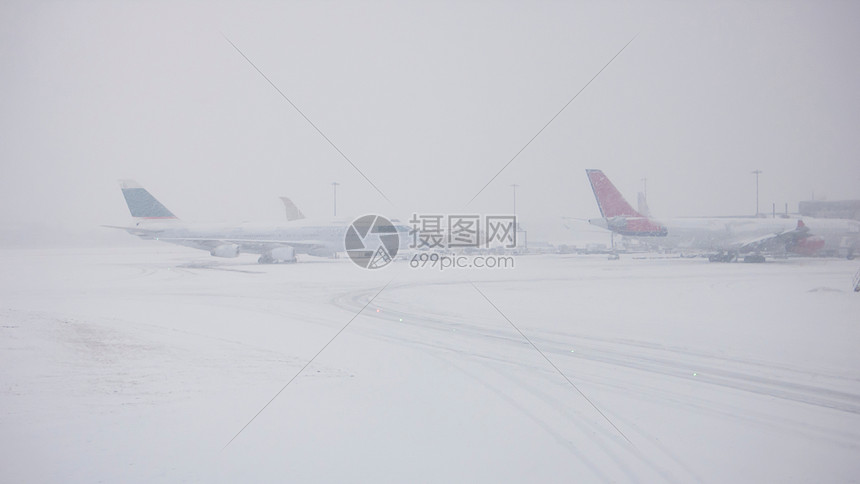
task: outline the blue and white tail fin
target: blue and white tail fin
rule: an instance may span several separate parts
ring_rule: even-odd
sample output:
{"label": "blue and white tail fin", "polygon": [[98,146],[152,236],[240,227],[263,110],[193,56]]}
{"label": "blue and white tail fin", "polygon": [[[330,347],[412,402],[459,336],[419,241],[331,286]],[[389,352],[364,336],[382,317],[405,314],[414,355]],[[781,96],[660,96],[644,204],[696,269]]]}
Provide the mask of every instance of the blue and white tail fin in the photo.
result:
{"label": "blue and white tail fin", "polygon": [[135,219],[142,220],[177,220],[177,217],[146,190],[134,180],[119,180],[120,186],[124,197],[131,214]]}

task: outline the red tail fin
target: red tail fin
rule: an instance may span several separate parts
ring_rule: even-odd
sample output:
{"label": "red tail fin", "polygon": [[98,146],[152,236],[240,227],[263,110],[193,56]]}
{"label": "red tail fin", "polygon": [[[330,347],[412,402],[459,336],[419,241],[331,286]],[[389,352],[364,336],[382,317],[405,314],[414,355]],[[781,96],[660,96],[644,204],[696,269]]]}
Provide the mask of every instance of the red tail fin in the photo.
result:
{"label": "red tail fin", "polygon": [[644,217],[640,213],[633,209],[612,183],[604,174],[601,170],[587,169],[586,172],[597,201],[601,214],[603,218],[624,217]]}

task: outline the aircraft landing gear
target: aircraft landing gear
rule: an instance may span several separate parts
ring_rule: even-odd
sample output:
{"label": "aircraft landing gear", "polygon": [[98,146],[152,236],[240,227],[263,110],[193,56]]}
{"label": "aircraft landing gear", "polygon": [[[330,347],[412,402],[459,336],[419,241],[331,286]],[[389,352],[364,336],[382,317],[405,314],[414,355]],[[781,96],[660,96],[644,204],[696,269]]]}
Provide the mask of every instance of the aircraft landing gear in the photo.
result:
{"label": "aircraft landing gear", "polygon": [[765,261],[765,256],[758,254],[752,254],[754,255],[749,255],[744,257],[743,262],[748,263],[764,263]]}
{"label": "aircraft landing gear", "polygon": [[722,252],[718,254],[713,254],[708,257],[709,262],[733,262],[737,260],[738,256],[737,252]]}
{"label": "aircraft landing gear", "polygon": [[260,264],[288,264],[297,263],[296,259],[286,260],[276,259],[267,255],[263,255],[259,257],[257,262]]}

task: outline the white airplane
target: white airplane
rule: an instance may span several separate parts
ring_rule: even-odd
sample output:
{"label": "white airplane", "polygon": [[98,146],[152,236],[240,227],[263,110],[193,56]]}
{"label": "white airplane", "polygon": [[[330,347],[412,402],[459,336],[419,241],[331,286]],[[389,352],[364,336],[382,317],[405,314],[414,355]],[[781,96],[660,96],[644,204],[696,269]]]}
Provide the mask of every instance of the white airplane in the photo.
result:
{"label": "white airplane", "polygon": [[[296,262],[296,254],[330,257],[346,251],[345,238],[359,236],[363,241],[367,237],[375,237],[390,241],[393,234],[397,234],[396,250],[407,246],[409,228],[394,221],[390,223],[377,223],[373,220],[361,224],[348,219],[338,218],[322,221],[307,220],[289,199],[284,199],[288,221],[284,223],[243,223],[238,225],[185,223],[180,220],[144,188],[132,180],[120,180],[121,189],[135,224],[129,227],[105,226],[124,230],[143,239],[161,241],[209,251],[212,256],[230,258],[238,257],[240,253],[260,254],[258,262],[263,264]],[[374,257],[373,251],[367,251],[366,257]],[[350,247],[356,247],[355,240],[351,240]],[[355,254],[359,250],[352,250],[354,258],[360,256]]]}
{"label": "white airplane", "polygon": [[716,262],[728,262],[737,260],[740,254],[744,254],[744,262],[765,262],[764,253],[782,254],[790,252],[806,255],[813,255],[824,246],[824,239],[812,233],[802,220],[775,218],[687,218],[671,219],[661,223],[633,209],[601,170],[585,170],[599,206],[601,218],[588,220],[591,224],[602,227],[624,236],[635,238],[647,244],[665,249],[711,253],[709,260]]}

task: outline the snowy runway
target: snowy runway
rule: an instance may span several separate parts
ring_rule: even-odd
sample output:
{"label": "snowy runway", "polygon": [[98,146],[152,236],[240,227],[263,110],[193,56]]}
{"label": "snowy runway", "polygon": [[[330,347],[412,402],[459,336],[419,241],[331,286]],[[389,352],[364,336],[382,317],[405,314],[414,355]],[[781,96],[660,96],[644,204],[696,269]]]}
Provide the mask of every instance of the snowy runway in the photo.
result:
{"label": "snowy runway", "polygon": [[[849,290],[856,263],[842,260],[796,259],[761,264],[711,264],[699,259],[623,260],[565,256],[523,256],[508,270],[417,270],[402,262],[378,271],[361,270],[347,261],[316,259],[290,266],[260,266],[245,258],[223,261],[190,250],[155,245],[143,248],[38,250],[3,250],[0,309],[0,403],[2,481],[116,481],[519,482],[598,481],[667,482],[846,482],[860,477],[856,456],[860,439],[860,297]],[[388,282],[389,286],[225,449],[227,442]],[[610,421],[612,425],[508,323],[507,316]],[[503,313],[504,317],[477,292],[473,284]]]}

